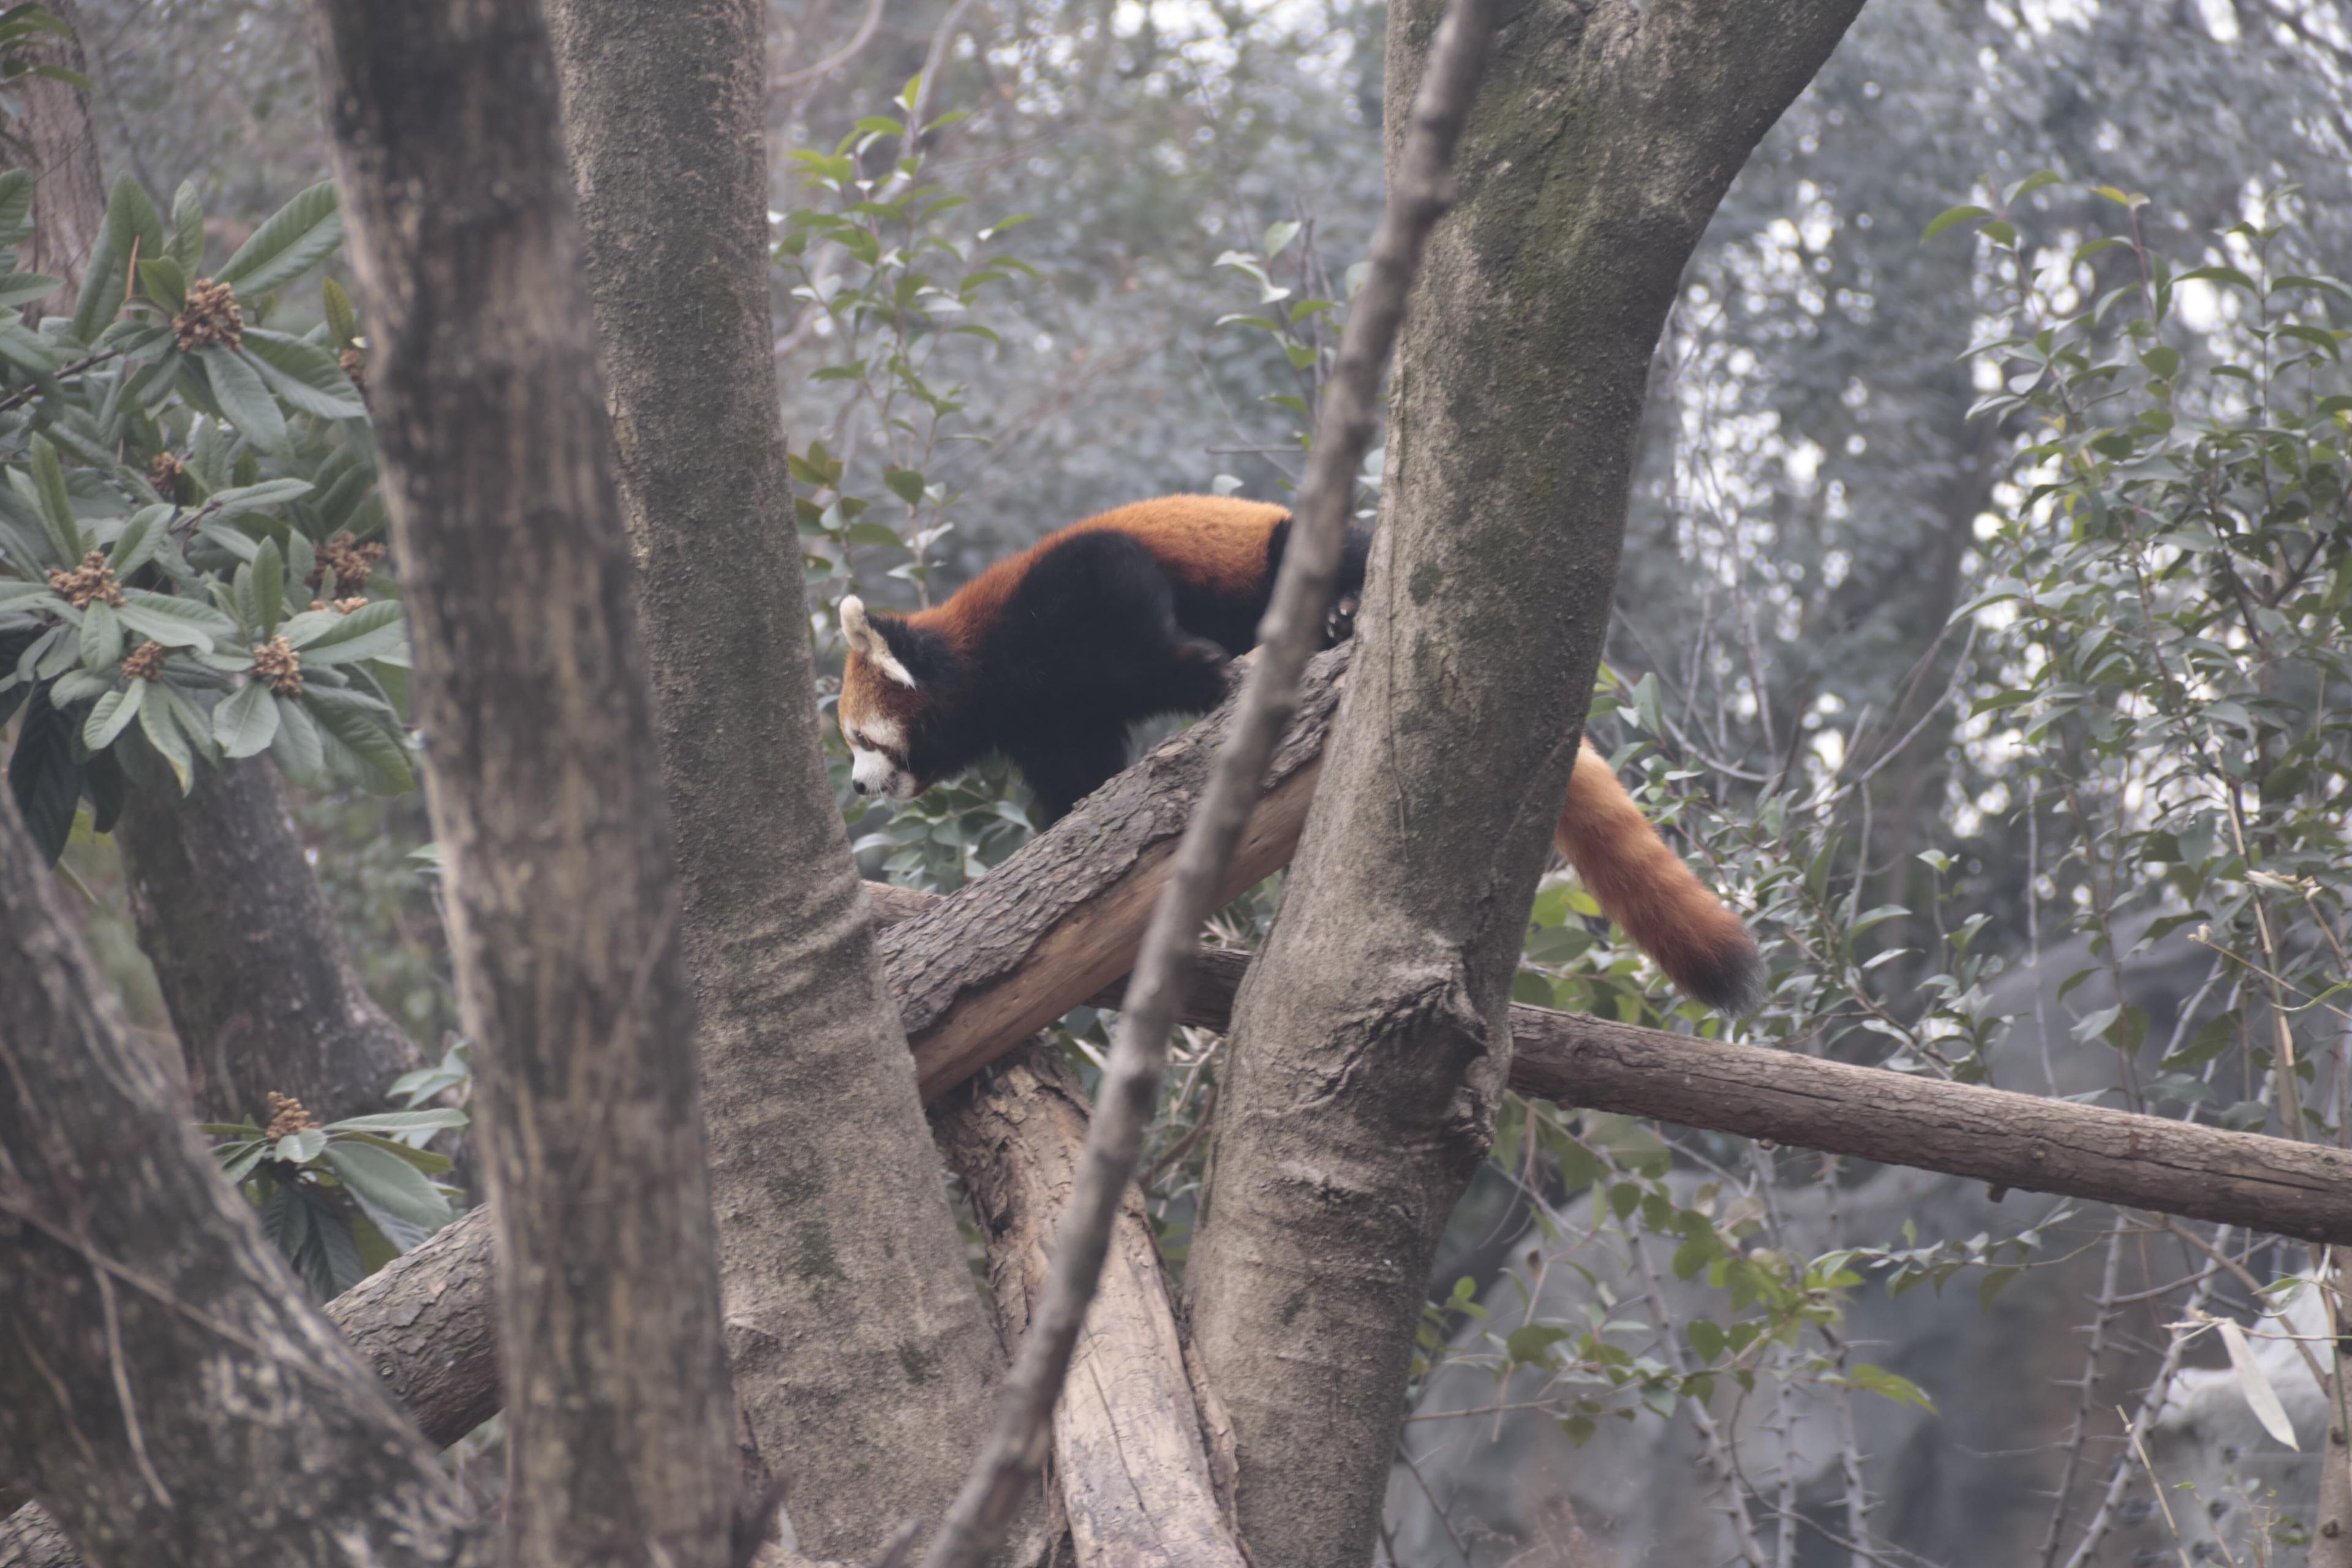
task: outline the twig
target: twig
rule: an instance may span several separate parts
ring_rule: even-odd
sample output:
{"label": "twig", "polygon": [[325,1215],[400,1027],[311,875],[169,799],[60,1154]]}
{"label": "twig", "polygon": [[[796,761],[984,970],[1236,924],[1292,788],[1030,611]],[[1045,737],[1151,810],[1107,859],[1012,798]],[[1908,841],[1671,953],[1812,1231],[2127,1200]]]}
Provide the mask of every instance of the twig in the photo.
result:
{"label": "twig", "polygon": [[812,65],[775,78],[771,84],[772,89],[780,90],[816,79],[846,64],[864,49],[877,29],[884,12],[886,0],[871,0],[857,28],[849,40],[839,49]]}
{"label": "twig", "polygon": [[[42,381],[49,381],[82,372],[119,357],[124,351],[119,347],[91,355],[47,373]],[[23,405],[41,390],[41,384],[37,384],[0,400],[0,413],[8,412]]]}
{"label": "twig", "polygon": [[1433,42],[1393,190],[1371,246],[1370,274],[1352,311],[1322,411],[1294,527],[1237,710],[1147,929],[1090,1130],[1083,1169],[1060,1229],[1049,1279],[998,1404],[991,1433],[924,1559],[926,1568],[970,1568],[992,1548],[1042,1465],[1050,1416],[1155,1108],[1171,1033],[1198,952],[1198,938],[1258,796],[1274,747],[1296,710],[1299,679],[1318,638],[1335,584],[1353,482],[1373,430],[1380,384],[1429,232],[1450,204],[1452,154],[1479,79],[1498,0],[1454,0]]}

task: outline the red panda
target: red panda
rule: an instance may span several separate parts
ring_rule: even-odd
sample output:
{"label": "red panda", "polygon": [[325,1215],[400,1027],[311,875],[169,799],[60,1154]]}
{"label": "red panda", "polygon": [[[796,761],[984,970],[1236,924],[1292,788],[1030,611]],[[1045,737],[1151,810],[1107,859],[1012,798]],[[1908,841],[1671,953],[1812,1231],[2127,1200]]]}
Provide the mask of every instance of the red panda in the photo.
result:
{"label": "red panda", "polygon": [[[1176,495],[1122,507],[1076,523],[990,567],[940,605],[902,617],[866,610],[856,596],[842,601],[839,621],[849,648],[837,713],[857,793],[907,800],[993,753],[1004,754],[1025,778],[1045,826],[1123,768],[1130,728],[1155,714],[1205,711],[1223,696],[1223,664],[1253,646],[1292,526],[1286,508],[1230,498]],[[1582,743],[1553,840],[1602,908],[1684,990],[1718,1011],[1743,1013],[1761,998],[1761,960],[1750,934],[1664,843],[1588,739]],[[1363,583],[1369,535],[1352,530],[1344,550],[1338,595],[1352,600]]]}

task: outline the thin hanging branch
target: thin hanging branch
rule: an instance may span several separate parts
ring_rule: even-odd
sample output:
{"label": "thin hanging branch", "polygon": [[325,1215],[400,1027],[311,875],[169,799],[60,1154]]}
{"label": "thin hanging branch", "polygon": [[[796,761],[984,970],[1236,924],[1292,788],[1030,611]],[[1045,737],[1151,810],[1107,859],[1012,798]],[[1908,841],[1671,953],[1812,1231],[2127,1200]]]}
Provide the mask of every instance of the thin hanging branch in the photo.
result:
{"label": "thin hanging branch", "polygon": [[1355,303],[1320,416],[1294,526],[1237,714],[1145,937],[1089,1134],[1083,1172],[1062,1228],[1046,1291],[1018,1352],[989,1437],[925,1558],[926,1568],[965,1568],[981,1561],[1037,1474],[1052,1411],[1105,1257],[1113,1222],[1134,1172],[1155,1107],[1170,1037],[1198,951],[1198,932],[1213,909],[1276,745],[1296,709],[1299,679],[1318,639],[1335,582],[1353,482],[1372,433],[1381,381],[1430,231],[1450,204],[1453,153],[1483,70],[1497,0],[1455,0],[1435,38],[1391,196],[1372,245],[1370,275]]}

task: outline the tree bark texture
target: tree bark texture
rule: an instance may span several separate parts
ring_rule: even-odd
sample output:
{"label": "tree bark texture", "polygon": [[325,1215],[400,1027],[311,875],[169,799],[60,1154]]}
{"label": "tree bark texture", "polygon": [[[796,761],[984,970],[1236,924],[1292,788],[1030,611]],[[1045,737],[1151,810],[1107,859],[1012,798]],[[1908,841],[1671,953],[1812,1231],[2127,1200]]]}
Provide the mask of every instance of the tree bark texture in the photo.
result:
{"label": "tree bark texture", "polygon": [[[1212,1482],[1209,1458],[1152,1234],[1138,1194],[1129,1191],[1053,1419],[1054,1478],[1068,1521],[1077,1568],[1244,1568]],[[1075,1075],[1052,1047],[1033,1044],[935,1116],[941,1148],[971,1193],[986,1235],[990,1280],[1008,1342],[1019,1339],[1045,1287],[1055,1234],[1083,1166],[1089,1104]]]}
{"label": "tree bark texture", "polygon": [[190,1092],[200,1120],[269,1121],[265,1098],[271,1092],[292,1096],[320,1121],[385,1109],[384,1093],[392,1079],[422,1061],[416,1045],[366,993],[299,836],[281,781],[268,762],[257,758],[200,768],[184,797],[168,783],[135,786],[117,830],[142,948],[152,963],[186,1065]]}
{"label": "tree bark texture", "polygon": [[597,1563],[718,1568],[729,1562],[736,1453],[694,1055],[692,999],[677,939],[679,896],[656,759],[654,722],[586,292],[580,279],[551,44],[533,0],[457,0],[389,8],[362,0],[320,0],[320,74],[357,279],[368,315],[393,532],[415,643],[417,721],[428,740],[426,798],[448,868],[450,933],[461,1013],[480,1047],[479,1118],[497,1231],[509,1472],[502,1544],[508,1568]]}
{"label": "tree bark texture", "polygon": [[[1433,1244],[1486,1147],[1508,1064],[1507,994],[1536,881],[1572,764],[1606,624],[1648,364],[1685,263],[1732,174],[1837,42],[1860,0],[1538,0],[1501,24],[1490,74],[1455,162],[1459,205],[1437,231],[1397,356],[1383,499],[1350,679],[1279,919],[1238,1005],[1207,1203],[1188,1273],[1197,1352],[1235,1424],[1240,1528],[1260,1568],[1328,1568],[1368,1560],[1401,1420],[1402,1393]],[[1410,0],[1391,11],[1386,82],[1391,168],[1442,4]]]}
{"label": "tree bark texture", "polygon": [[555,0],[550,8],[562,80],[587,277],[599,324],[684,891],[680,934],[698,1002],[713,1189],[722,1236],[728,1342],[740,1399],[762,1456],[783,1480],[800,1548],[815,1557],[877,1557],[904,1519],[939,1516],[979,1435],[1003,1351],[970,1277],[824,764],[802,563],[777,410],[769,278],[763,57],[766,9],[755,0]]}
{"label": "tree bark texture", "polygon": [[[28,160],[35,174],[34,236],[23,263],[25,269],[62,278],[64,286],[31,308],[31,317],[70,314],[81,283],[85,265],[103,228],[105,206],[102,168],[85,91],[68,83],[28,76],[18,89],[24,110],[18,129],[28,144]],[[72,37],[41,52],[45,62],[63,65],[88,77],[88,63],[80,39],[81,21],[75,0],[47,0],[48,9],[72,30]]]}
{"label": "tree bark texture", "polygon": [[[121,1568],[148,1564],[364,1565],[450,1563],[487,1559],[454,1481],[288,1271],[247,1202],[231,1189],[175,1104],[162,1067],[133,1039],[102,977],[60,907],[57,887],[9,801],[0,798],[0,992],[9,1002],[0,1030],[0,1473],[28,1488],[89,1561]],[[49,1552],[37,1528],[17,1538]]]}

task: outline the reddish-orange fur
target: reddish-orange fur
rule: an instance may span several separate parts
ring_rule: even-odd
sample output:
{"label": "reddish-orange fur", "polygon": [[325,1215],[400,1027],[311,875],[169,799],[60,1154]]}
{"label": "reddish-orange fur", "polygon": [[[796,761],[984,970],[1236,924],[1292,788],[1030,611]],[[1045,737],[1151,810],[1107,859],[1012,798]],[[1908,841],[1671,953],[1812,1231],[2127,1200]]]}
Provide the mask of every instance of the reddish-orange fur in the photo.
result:
{"label": "reddish-orange fur", "polygon": [[1016,554],[993,563],[943,604],[907,617],[911,623],[942,632],[960,644],[967,643],[974,629],[992,624],[1008,595],[1026,577],[1037,553],[1076,533],[1108,530],[1124,532],[1139,540],[1176,582],[1244,598],[1265,577],[1268,541],[1275,527],[1291,515],[1283,506],[1224,497],[1184,495],[1165,497],[1123,506],[1087,519]]}
{"label": "reddish-orange fur", "polygon": [[1602,910],[1685,990],[1721,1010],[1742,1013],[1759,1000],[1760,956],[1744,924],[1705,887],[1664,842],[1632,800],[1607,763],[1587,739],[1580,748],[1553,840]]}

